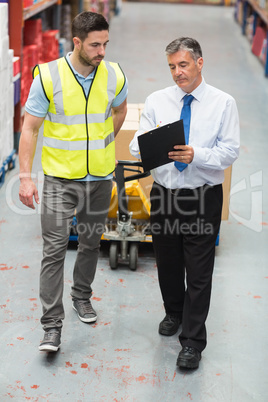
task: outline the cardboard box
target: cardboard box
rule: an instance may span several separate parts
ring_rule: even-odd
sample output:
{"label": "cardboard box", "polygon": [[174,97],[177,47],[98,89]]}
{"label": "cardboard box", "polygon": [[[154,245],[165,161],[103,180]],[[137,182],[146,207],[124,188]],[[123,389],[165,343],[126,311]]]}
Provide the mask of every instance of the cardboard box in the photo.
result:
{"label": "cardboard box", "polygon": [[125,121],[128,122],[139,122],[139,119],[140,117],[138,108],[130,108],[128,107],[127,113]]}
{"label": "cardboard box", "polygon": [[129,150],[129,145],[134,136],[135,132],[137,131],[139,126],[137,122],[125,122],[122,127],[120,131],[117,135],[115,139],[115,149],[116,159],[119,160],[137,160],[136,158],[132,156]]}
{"label": "cardboard box", "polygon": [[[128,104],[128,109],[127,113],[126,118],[120,130],[115,139],[115,151],[117,160],[138,160],[131,155],[129,149],[129,145],[139,127],[139,111],[138,104]],[[129,175],[131,174],[126,174]]]}
{"label": "cardboard box", "polygon": [[229,166],[224,172],[223,192],[223,199],[222,216],[222,220],[228,220],[229,216],[229,206],[230,196],[231,182],[232,166]]}

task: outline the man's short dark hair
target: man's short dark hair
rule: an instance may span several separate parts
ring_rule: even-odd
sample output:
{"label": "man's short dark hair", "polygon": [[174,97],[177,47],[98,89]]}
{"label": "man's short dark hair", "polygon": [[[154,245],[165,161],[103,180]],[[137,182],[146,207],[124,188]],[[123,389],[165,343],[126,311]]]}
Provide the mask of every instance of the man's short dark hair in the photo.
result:
{"label": "man's short dark hair", "polygon": [[175,53],[181,50],[188,51],[192,56],[192,57],[196,63],[198,58],[202,57],[202,50],[200,45],[195,39],[187,37],[183,37],[176,39],[169,44],[166,48],[166,55],[174,54]]}
{"label": "man's short dark hair", "polygon": [[72,24],[72,37],[77,37],[83,42],[86,38],[88,34],[89,33],[93,31],[101,31],[105,30],[109,31],[109,25],[106,19],[100,14],[88,11],[84,11],[76,16],[73,21]]}

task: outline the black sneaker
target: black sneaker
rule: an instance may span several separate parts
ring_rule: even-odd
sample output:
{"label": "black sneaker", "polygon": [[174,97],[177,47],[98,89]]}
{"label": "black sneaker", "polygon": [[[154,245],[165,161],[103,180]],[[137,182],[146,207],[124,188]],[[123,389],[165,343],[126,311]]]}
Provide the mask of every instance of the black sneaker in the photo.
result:
{"label": "black sneaker", "polygon": [[159,334],[167,336],[171,336],[177,333],[178,330],[181,323],[181,318],[175,315],[170,314],[166,314],[165,318],[160,322],[159,327]]}
{"label": "black sneaker", "polygon": [[61,330],[57,328],[52,328],[45,331],[44,339],[42,341],[39,346],[39,350],[42,351],[53,352],[57,352],[61,345]]}
{"label": "black sneaker", "polygon": [[79,318],[82,322],[89,323],[94,322],[97,320],[97,316],[96,312],[93,308],[89,299],[86,300],[76,299],[74,300],[73,301],[73,308],[77,313]]}

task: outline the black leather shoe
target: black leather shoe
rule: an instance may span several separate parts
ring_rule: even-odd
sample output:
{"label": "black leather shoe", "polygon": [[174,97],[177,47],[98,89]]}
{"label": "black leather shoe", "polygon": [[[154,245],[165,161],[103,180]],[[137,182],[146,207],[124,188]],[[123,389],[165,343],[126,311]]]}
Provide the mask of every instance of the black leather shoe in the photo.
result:
{"label": "black leather shoe", "polygon": [[199,366],[199,362],[201,359],[201,353],[196,349],[192,347],[187,346],[183,347],[179,355],[177,361],[177,365],[179,368],[194,369],[198,368]]}
{"label": "black leather shoe", "polygon": [[159,327],[159,334],[167,336],[171,336],[177,333],[178,330],[181,323],[181,319],[177,316],[171,314],[167,314],[164,319],[160,322]]}

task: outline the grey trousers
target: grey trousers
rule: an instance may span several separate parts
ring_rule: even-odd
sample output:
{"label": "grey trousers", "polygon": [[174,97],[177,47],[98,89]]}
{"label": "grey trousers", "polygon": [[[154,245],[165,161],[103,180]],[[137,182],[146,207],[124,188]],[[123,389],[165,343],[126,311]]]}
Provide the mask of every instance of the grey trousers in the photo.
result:
{"label": "grey trousers", "polygon": [[64,263],[69,237],[72,220],[75,213],[77,219],[78,241],[78,251],[73,273],[73,284],[71,293],[72,299],[87,299],[91,297],[92,293],[91,285],[94,279],[99,252],[100,240],[105,228],[105,221],[107,216],[111,198],[112,180],[85,182],[61,179],[45,176],[42,199],[41,220],[43,243],[43,257],[41,265],[40,282],[40,298],[43,309],[43,314],[41,318],[41,323],[44,329],[62,327],[62,321],[64,317],[63,297],[64,279]]}

